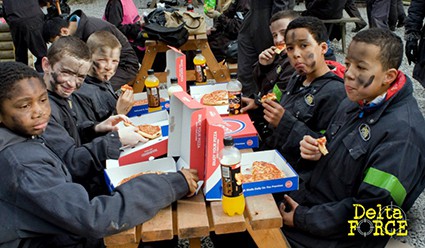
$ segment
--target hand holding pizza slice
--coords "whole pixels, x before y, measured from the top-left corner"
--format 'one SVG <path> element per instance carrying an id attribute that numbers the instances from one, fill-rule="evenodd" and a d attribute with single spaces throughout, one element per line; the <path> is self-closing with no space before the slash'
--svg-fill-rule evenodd
<path id="1" fill-rule="evenodd" d="M 325 136 L 322 137 L 317 139 L 319 151 L 325 156 L 326 155 L 329 153 L 326 147 L 326 143 L 327 141 Z"/>
<path id="2" fill-rule="evenodd" d="M 263 103 L 267 100 L 276 101 L 277 101 L 277 97 L 276 97 L 275 93 L 271 92 L 267 94 L 262 96 L 260 102 Z"/>
<path id="3" fill-rule="evenodd" d="M 284 44 L 279 44 L 281 45 L 276 45 L 276 49 L 273 51 L 277 54 L 280 54 L 282 52 L 286 49 L 286 45 Z"/>

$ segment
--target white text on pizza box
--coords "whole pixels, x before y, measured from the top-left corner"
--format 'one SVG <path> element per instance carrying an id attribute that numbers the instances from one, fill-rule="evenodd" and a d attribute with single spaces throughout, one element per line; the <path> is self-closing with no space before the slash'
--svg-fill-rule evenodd
<path id="1" fill-rule="evenodd" d="M 204 180 L 205 148 L 206 137 L 205 134 L 205 107 L 198 102 L 192 99 L 193 98 L 184 91 L 174 93 L 171 101 L 169 123 L 169 133 L 168 156 L 173 157 L 179 157 L 178 162 L 179 167 L 188 168 L 193 168 L 198 170 L 198 175 L 201 180 Z"/>
<path id="2" fill-rule="evenodd" d="M 168 134 L 168 112 L 164 110 L 143 115 L 138 117 L 133 117 L 129 120 L 136 126 L 144 124 L 149 124 L 159 126 L 161 127 L 161 136 L 157 138 L 150 140 L 145 143 L 140 143 L 134 147 L 124 148 L 121 152 L 120 156 L 118 160 L 120 166 L 149 160 L 151 157 L 155 158 L 167 154 Z M 117 125 L 120 128 L 124 127 L 124 124 L 122 122 Z M 135 133 L 136 136 L 140 134 Z"/>
<path id="3" fill-rule="evenodd" d="M 238 115 L 226 116 L 222 116 L 225 125 L 224 130 L 225 128 L 225 135 L 229 135 L 233 137 L 236 148 L 241 149 L 247 149 L 258 148 L 259 144 L 258 133 L 253 124 L 248 114 L 240 114 Z"/>
<path id="4" fill-rule="evenodd" d="M 268 150 L 264 151 L 245 153 L 242 154 L 241 163 L 241 174 L 249 174 L 252 166 L 253 162 L 258 161 L 262 161 L 274 164 L 279 170 L 284 171 L 285 177 L 283 178 L 245 183 L 242 184 L 243 192 L 245 196 L 250 196 L 273 193 L 298 190 L 299 183 L 299 179 L 298 175 L 293 168 L 289 165 L 281 154 L 276 150 Z"/>
<path id="5" fill-rule="evenodd" d="M 147 93 L 145 92 L 141 92 L 143 93 L 136 93 L 134 94 L 134 98 L 135 104 L 128 113 L 127 116 L 129 117 L 133 117 L 143 115 L 148 113 Z M 162 110 L 169 110 L 169 107 L 170 103 L 168 94 L 166 89 L 162 89 L 159 91 L 160 93 L 161 102 L 160 103 Z"/>
<path id="6" fill-rule="evenodd" d="M 206 94 L 218 90 L 226 90 L 227 88 L 227 83 L 215 83 L 217 84 L 213 84 L 194 86 L 190 86 L 190 93 L 191 95 L 196 101 L 201 102 L 202 97 Z M 228 114 L 228 110 L 229 106 L 227 103 L 226 105 L 214 106 L 217 110 L 220 115 L 224 115 Z"/>
<path id="7" fill-rule="evenodd" d="M 146 172 L 162 172 L 160 173 L 175 172 L 177 170 L 175 161 L 170 157 L 148 161 L 135 163 L 124 166 L 119 166 L 118 160 L 107 160 L 106 163 L 105 176 L 106 182 L 111 192 L 116 187 L 117 187 L 122 180 L 139 173 Z"/>
<path id="8" fill-rule="evenodd" d="M 170 48 L 166 53 L 166 61 L 167 83 L 167 87 L 170 87 L 171 83 L 170 82 L 172 77 L 176 77 L 178 79 L 178 83 L 183 89 L 183 91 L 187 91 L 186 86 L 186 55 L 176 48 L 175 48 L 171 46 L 167 46 Z"/>

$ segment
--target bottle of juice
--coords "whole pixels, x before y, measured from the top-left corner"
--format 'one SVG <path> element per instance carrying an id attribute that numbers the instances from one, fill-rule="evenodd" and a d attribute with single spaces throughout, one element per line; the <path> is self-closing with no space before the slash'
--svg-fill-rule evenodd
<path id="1" fill-rule="evenodd" d="M 213 9 L 214 11 L 216 4 L 216 0 L 205 0 L 204 3 L 204 13 L 206 14 L 209 10 Z"/>
<path id="2" fill-rule="evenodd" d="M 171 100 L 171 96 L 176 92 L 183 91 L 183 89 L 178 83 L 178 79 L 176 77 L 172 77 L 170 80 L 171 85 L 170 86 L 168 89 L 168 94 Z"/>
<path id="3" fill-rule="evenodd" d="M 196 55 L 193 60 L 193 62 L 195 66 L 195 74 L 196 78 L 195 80 L 195 84 L 198 85 L 206 84 L 207 79 L 205 69 L 206 71 L 206 60 L 204 56 L 202 55 L 202 51 L 199 49 L 196 50 Z"/>
<path id="4" fill-rule="evenodd" d="M 241 113 L 242 97 L 242 85 L 240 81 L 238 81 L 237 77 L 237 73 L 234 72 L 229 75 L 231 79 L 227 85 L 228 96 L 229 106 L 229 115 L 236 115 Z"/>
<path id="5" fill-rule="evenodd" d="M 222 176 L 222 185 L 223 189 L 222 202 L 222 206 L 224 211 L 227 215 L 232 216 L 236 214 L 243 214 L 245 207 L 245 199 L 242 190 L 242 185 L 240 181 L 236 180 L 237 174 L 240 173 L 240 165 L 241 155 L 239 150 L 234 147 L 234 142 L 232 136 L 226 136 L 224 139 L 224 148 L 220 152 L 220 160 Z"/>
<path id="6" fill-rule="evenodd" d="M 152 112 L 161 110 L 159 88 L 159 80 L 154 74 L 154 70 L 149 68 L 148 72 L 148 76 L 145 80 L 145 84 L 147 93 L 148 105 L 148 112 Z"/>

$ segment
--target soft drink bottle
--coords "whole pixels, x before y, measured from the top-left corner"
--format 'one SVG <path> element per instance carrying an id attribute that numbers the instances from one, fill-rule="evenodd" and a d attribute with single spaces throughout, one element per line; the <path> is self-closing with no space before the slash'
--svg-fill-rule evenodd
<path id="1" fill-rule="evenodd" d="M 231 79 L 227 85 L 228 96 L 229 106 L 229 115 L 236 115 L 241 113 L 242 101 L 242 85 L 240 81 L 238 81 L 237 77 L 237 73 L 231 73 L 230 75 Z"/>
<path id="2" fill-rule="evenodd" d="M 241 173 L 240 163 L 241 157 L 240 151 L 234 147 L 234 142 L 232 136 L 226 136 L 224 139 L 224 148 L 220 152 L 220 160 L 222 176 L 222 187 L 223 191 L 222 200 L 222 206 L 225 213 L 230 216 L 237 214 L 241 215 L 244 211 L 245 207 L 245 199 L 242 190 L 242 185 L 240 180 L 236 180 L 237 175 Z"/>
<path id="3" fill-rule="evenodd" d="M 176 92 L 183 91 L 183 89 L 178 83 L 178 79 L 176 77 L 172 77 L 170 80 L 171 85 L 170 86 L 168 89 L 168 94 L 171 100 L 171 96 Z"/>
<path id="4" fill-rule="evenodd" d="M 145 84 L 147 93 L 148 105 L 148 112 L 152 112 L 157 111 L 162 109 L 160 103 L 159 83 L 159 79 L 154 75 L 154 70 L 149 68 L 148 72 L 148 76 L 145 80 Z"/>
<path id="5" fill-rule="evenodd" d="M 195 66 L 195 77 L 196 75 L 195 83 L 196 85 L 205 84 L 206 84 L 207 79 L 205 69 L 206 71 L 206 60 L 204 56 L 202 55 L 202 51 L 199 49 L 196 50 L 196 55 L 193 60 L 193 62 Z"/>

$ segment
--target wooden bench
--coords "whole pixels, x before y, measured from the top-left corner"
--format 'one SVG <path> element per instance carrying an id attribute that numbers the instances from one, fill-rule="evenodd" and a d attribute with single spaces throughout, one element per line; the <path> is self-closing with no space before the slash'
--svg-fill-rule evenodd
<path id="1" fill-rule="evenodd" d="M 345 53 L 346 47 L 346 24 L 352 22 L 354 23 L 362 21 L 359 18 L 355 17 L 342 17 L 344 18 L 337 19 L 321 20 L 326 24 L 335 24 L 339 26 L 340 27 L 341 35 L 342 48 L 342 52 Z M 329 30 L 329 32 L 330 34 L 332 30 Z"/>

